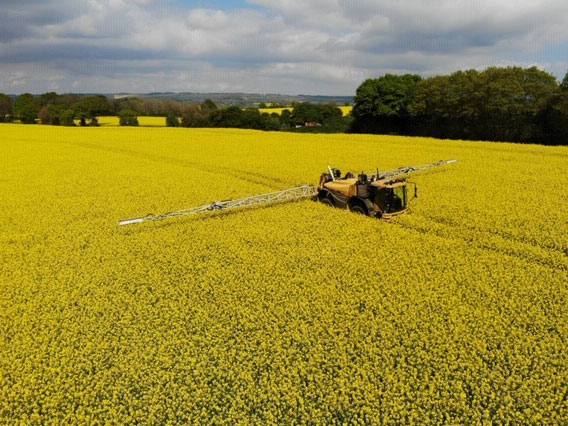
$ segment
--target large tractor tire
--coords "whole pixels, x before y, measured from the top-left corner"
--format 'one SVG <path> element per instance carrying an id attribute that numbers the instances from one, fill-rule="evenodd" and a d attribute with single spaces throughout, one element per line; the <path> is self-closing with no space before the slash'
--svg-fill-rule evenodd
<path id="1" fill-rule="evenodd" d="M 355 205 L 351 207 L 350 211 L 357 214 L 367 215 L 367 213 L 366 209 L 359 205 Z"/>
<path id="2" fill-rule="evenodd" d="M 325 197 L 320 199 L 320 202 L 325 205 L 330 207 L 334 207 L 332 200 L 327 197 Z"/>

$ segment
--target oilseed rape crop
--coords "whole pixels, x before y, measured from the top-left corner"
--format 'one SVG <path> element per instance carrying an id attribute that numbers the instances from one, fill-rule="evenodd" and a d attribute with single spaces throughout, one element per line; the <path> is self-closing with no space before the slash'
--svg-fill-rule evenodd
<path id="1" fill-rule="evenodd" d="M 221 129 L 143 128 L 70 128 L 0 124 L 0 255 L 0 424 L 204 423 L 421 424 L 564 424 L 568 423 L 568 148 L 368 135 L 320 135 Z M 316 181 L 328 164 L 346 171 L 387 169 L 457 157 L 458 164 L 411 177 L 420 190 L 407 213 L 391 221 L 381 221 L 307 201 L 118 228 L 118 219 L 177 210 L 216 201 L 274 191 Z"/>
<path id="2" fill-rule="evenodd" d="M 165 127 L 165 117 L 143 116 L 138 116 L 139 125 L 146 127 Z M 98 120 L 100 126 L 119 126 L 119 117 L 115 116 L 101 116 Z"/>

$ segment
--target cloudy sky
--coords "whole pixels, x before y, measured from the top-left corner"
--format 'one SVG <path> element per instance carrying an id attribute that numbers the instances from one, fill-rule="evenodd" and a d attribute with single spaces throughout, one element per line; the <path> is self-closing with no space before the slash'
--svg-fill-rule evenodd
<path id="1" fill-rule="evenodd" d="M 211 0 L 0 0 L 0 92 L 18 94 L 24 92 L 136 92 L 173 91 L 351 95 L 365 78 L 391 73 L 416 73 L 426 76 L 469 68 L 482 69 L 490 65 L 536 65 L 561 78 L 568 69 L 568 0 Z"/>

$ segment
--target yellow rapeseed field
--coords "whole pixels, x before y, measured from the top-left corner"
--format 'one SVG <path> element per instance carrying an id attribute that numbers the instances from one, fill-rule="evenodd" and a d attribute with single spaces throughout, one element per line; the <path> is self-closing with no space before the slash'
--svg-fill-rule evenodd
<path id="1" fill-rule="evenodd" d="M 165 117 L 142 116 L 138 116 L 139 125 L 146 127 L 166 127 Z M 115 116 L 103 116 L 98 119 L 100 126 L 119 126 L 119 117 Z"/>
<path id="2" fill-rule="evenodd" d="M 254 423 L 258 424 L 329 423 L 564 424 L 568 423 L 568 148 L 384 136 L 322 135 L 218 129 L 142 128 L 72 128 L 2 124 L 0 128 L 0 257 L 0 424 Z M 424 163 L 457 157 L 458 164 L 413 177 L 420 190 L 408 213 L 388 223 L 333 209 L 310 201 L 126 227 L 115 226 L 119 219 L 186 208 L 213 201 L 262 193 L 315 181 L 328 164 L 355 171 Z"/>

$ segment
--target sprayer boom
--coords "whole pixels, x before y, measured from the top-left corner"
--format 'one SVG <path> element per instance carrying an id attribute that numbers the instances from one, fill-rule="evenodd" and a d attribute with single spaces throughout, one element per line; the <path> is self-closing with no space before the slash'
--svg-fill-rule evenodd
<path id="1" fill-rule="evenodd" d="M 185 210 L 178 211 L 157 215 L 151 214 L 143 217 L 118 221 L 118 225 L 121 226 L 146 222 L 151 221 L 159 221 L 176 217 L 187 216 L 247 207 L 258 205 L 265 205 L 308 198 L 316 195 L 316 191 L 313 185 L 305 185 L 298 187 L 280 191 L 233 200 L 221 201 Z"/>
<path id="2" fill-rule="evenodd" d="M 415 166 L 408 166 L 402 167 L 397 169 L 379 173 L 378 179 L 382 179 L 393 178 L 399 176 L 407 175 L 413 173 L 420 172 L 439 167 L 440 167 L 458 162 L 455 158 L 451 160 L 443 160 L 433 163 L 423 165 Z"/>

